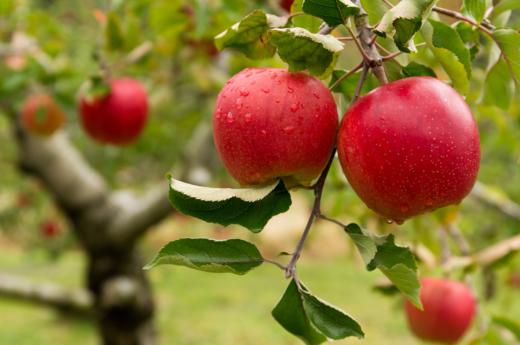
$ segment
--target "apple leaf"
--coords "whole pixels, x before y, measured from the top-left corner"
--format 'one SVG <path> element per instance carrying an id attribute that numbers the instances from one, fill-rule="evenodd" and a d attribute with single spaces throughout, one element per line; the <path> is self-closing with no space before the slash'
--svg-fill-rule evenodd
<path id="1" fill-rule="evenodd" d="M 415 306 L 422 309 L 420 298 L 421 285 L 417 276 L 417 271 L 418 267 L 414 255 L 408 247 L 402 247 L 395 244 L 395 238 L 393 234 L 383 235 L 376 235 L 362 228 L 354 222 L 345 227 L 345 231 L 353 240 L 362 256 L 368 271 L 372 271 L 378 268 Z"/>
<path id="2" fill-rule="evenodd" d="M 231 27 L 215 37 L 215 44 L 218 50 L 222 50 L 228 48 L 238 51 L 244 54 L 249 58 L 254 60 L 259 59 L 265 59 L 274 56 L 276 49 L 269 41 L 267 37 L 267 31 L 271 28 L 275 28 L 284 27 L 287 23 L 288 19 L 283 17 L 278 17 L 273 15 L 267 14 L 261 10 L 256 10 Z"/>
<path id="3" fill-rule="evenodd" d="M 303 12 L 322 19 L 330 27 L 334 27 L 340 25 L 348 25 L 348 20 L 349 16 L 358 14 L 361 9 L 349 0 L 304 0 L 302 8 Z"/>
<path id="4" fill-rule="evenodd" d="M 333 92 L 346 94 L 352 98 L 354 94 L 357 87 L 358 82 L 361 75 L 361 71 L 360 71 L 353 74 L 346 79 L 341 82 L 333 91 Z M 377 79 L 374 75 L 369 75 L 366 79 L 361 91 L 361 96 L 369 92 L 379 86 L 379 83 Z M 334 70 L 330 81 L 328 86 L 330 87 L 340 78 L 345 75 L 349 71 L 343 70 Z"/>
<path id="5" fill-rule="evenodd" d="M 314 34 L 302 28 L 292 28 L 290 29 L 273 29 L 268 32 L 268 36 L 272 44 L 278 47 L 278 53 L 281 59 L 289 64 L 289 72 L 294 72 L 309 69 L 311 76 L 319 76 L 325 73 L 325 72 L 334 61 L 334 54 L 339 52 L 344 48 L 344 44 L 331 35 L 326 35 Z"/>
<path id="6" fill-rule="evenodd" d="M 305 29 L 312 33 L 318 33 L 319 29 L 321 25 L 321 21 L 317 18 L 313 16 L 309 15 L 298 15 L 291 18 L 293 25 L 296 27 L 304 28 Z M 294 1 L 291 7 L 291 13 L 297 13 L 303 11 L 302 6 L 303 0 L 294 0 Z"/>
<path id="7" fill-rule="evenodd" d="M 471 63 L 469 50 L 466 47 L 455 29 L 442 22 L 430 19 L 424 23 L 421 33 L 425 41 L 433 53 L 437 58 L 452 81 L 454 85 L 460 93 L 465 94 L 469 93 L 469 82 L 471 78 Z"/>
<path id="8" fill-rule="evenodd" d="M 452 27 L 456 30 L 460 37 L 463 42 L 469 50 L 470 54 L 470 58 L 471 62 L 475 59 L 476 54 L 479 52 L 480 48 L 479 37 L 480 39 L 480 30 L 472 25 L 468 23 L 460 21 L 460 22 L 455 23 Z"/>
<path id="9" fill-rule="evenodd" d="M 85 92 L 84 98 L 87 103 L 93 102 L 95 100 L 101 99 L 107 97 L 112 91 L 111 85 L 104 81 L 102 77 L 91 77 L 89 87 Z"/>
<path id="10" fill-rule="evenodd" d="M 305 310 L 303 301 L 294 278 L 293 278 L 287 287 L 282 297 L 272 311 L 272 315 L 278 323 L 288 331 L 303 341 L 306 345 L 318 345 L 326 341 L 327 339 L 324 335 L 317 331 L 314 325 L 313 326 Z"/>
<path id="11" fill-rule="evenodd" d="M 514 82 L 518 91 L 519 87 L 520 77 L 520 33 L 510 28 L 501 27 L 493 30 L 492 31 L 493 36 L 495 37 L 499 45 L 503 51 L 511 74 L 512 74 Z"/>
<path id="12" fill-rule="evenodd" d="M 484 17 L 485 12 L 487 8 L 487 0 L 463 0 L 462 14 L 476 22 L 477 24 L 481 23 Z"/>
<path id="13" fill-rule="evenodd" d="M 494 105 L 504 110 L 508 110 L 514 97 L 514 87 L 507 63 L 501 59 L 489 70 L 484 84 L 484 88 L 482 94 L 481 103 L 485 105 Z"/>
<path id="14" fill-rule="evenodd" d="M 497 16 L 504 12 L 515 9 L 520 7 L 520 0 L 502 0 L 495 6 L 494 11 L 494 15 Z"/>
<path id="15" fill-rule="evenodd" d="M 380 0 L 361 0 L 361 4 L 368 16 L 369 22 L 372 25 L 376 25 L 386 13 L 391 8 L 387 4 Z"/>
<path id="16" fill-rule="evenodd" d="M 263 264 L 263 258 L 255 245 L 239 239 L 219 240 L 204 238 L 183 238 L 167 243 L 159 252 L 154 260 L 143 268 L 150 269 L 154 267 L 167 264 L 172 265 L 183 266 L 206 272 L 215 273 L 231 273 L 239 275 L 243 275 Z"/>
<path id="17" fill-rule="evenodd" d="M 174 179 L 168 174 L 170 182 L 169 200 L 176 209 L 182 214 L 194 217 L 210 223 L 215 223 L 225 226 L 232 224 L 242 225 L 254 233 L 260 232 L 271 218 L 276 215 L 287 211 L 291 204 L 291 199 L 282 179 L 268 186 L 258 188 L 238 189 L 224 189 L 201 187 L 185 183 Z"/>
<path id="18" fill-rule="evenodd" d="M 493 316 L 492 321 L 495 324 L 503 327 L 510 331 L 516 338 L 519 342 L 520 340 L 520 323 L 517 322 L 503 317 Z"/>
<path id="19" fill-rule="evenodd" d="M 302 289 L 301 294 L 305 311 L 310 320 L 315 327 L 327 337 L 331 339 L 337 340 L 352 336 L 362 339 L 364 338 L 364 333 L 358 323 L 348 314 L 342 310 L 334 306 L 311 294 L 305 286 L 300 282 Z"/>
<path id="20" fill-rule="evenodd" d="M 107 17 L 107 21 L 105 31 L 106 46 L 108 51 L 116 51 L 124 46 L 124 36 L 123 32 L 121 28 L 121 22 L 119 16 L 113 12 L 109 12 Z"/>
<path id="21" fill-rule="evenodd" d="M 416 62 L 413 61 L 403 68 L 403 74 L 407 76 L 407 77 L 428 76 L 432 77 L 437 78 L 435 71 L 431 68 L 427 66 L 420 64 Z"/>
<path id="22" fill-rule="evenodd" d="M 382 18 L 378 26 L 374 29 L 374 33 L 384 38 L 388 36 L 392 37 L 397 47 L 402 51 L 408 53 L 417 51 L 413 41 L 414 34 L 419 31 L 430 13 L 432 8 L 435 4 L 437 0 L 403 0 L 387 12 Z"/>

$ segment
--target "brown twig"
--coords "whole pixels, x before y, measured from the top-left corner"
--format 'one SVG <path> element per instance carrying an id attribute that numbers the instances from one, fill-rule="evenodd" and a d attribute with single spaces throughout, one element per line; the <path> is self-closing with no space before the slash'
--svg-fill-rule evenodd
<path id="1" fill-rule="evenodd" d="M 329 89 L 329 91 L 332 91 L 346 79 L 353 74 L 362 68 L 364 63 L 364 60 L 347 73 L 338 79 Z"/>

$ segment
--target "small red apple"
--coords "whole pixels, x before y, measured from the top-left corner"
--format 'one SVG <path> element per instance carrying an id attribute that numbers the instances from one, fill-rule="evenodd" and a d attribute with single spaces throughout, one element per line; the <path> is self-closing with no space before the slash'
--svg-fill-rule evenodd
<path id="1" fill-rule="evenodd" d="M 421 300 L 424 308 L 424 312 L 414 306 L 407 300 L 405 302 L 405 310 L 409 325 L 413 333 L 419 338 L 426 341 L 438 342 L 445 344 L 455 344 L 463 335 L 469 327 L 475 314 L 475 300 L 471 291 L 467 286 L 459 282 L 446 279 L 429 278 L 425 278 L 421 280 L 422 287 Z"/>
<path id="2" fill-rule="evenodd" d="M 280 0 L 280 6 L 288 12 L 291 12 L 291 7 L 294 1 L 295 0 Z"/>
<path id="3" fill-rule="evenodd" d="M 122 78 L 108 81 L 111 89 L 108 95 L 88 100 L 84 96 L 81 100 L 80 105 L 80 114 L 83 127 L 88 134 L 94 139 L 102 143 L 107 143 L 117 145 L 123 145 L 130 144 L 138 138 L 144 128 L 146 123 L 148 110 L 147 95 L 144 89 L 138 81 L 128 78 Z"/>
<path id="4" fill-rule="evenodd" d="M 56 237 L 59 233 L 59 227 L 58 223 L 52 220 L 45 220 L 41 225 L 41 231 L 42 235 L 46 238 L 52 238 Z"/>
<path id="5" fill-rule="evenodd" d="M 413 77 L 395 81 L 377 88 L 359 99 L 346 112 L 341 124 L 338 136 L 338 149 L 339 159 L 346 177 L 354 190 L 367 206 L 388 220 L 401 224 L 406 220 L 441 207 L 459 204 L 469 193 L 475 184 L 480 164 L 480 143 L 478 129 L 470 108 L 454 89 L 437 79 L 429 77 Z"/>
<path id="6" fill-rule="evenodd" d="M 334 146 L 338 123 L 337 108 L 330 92 L 322 81 L 305 73 L 289 73 L 286 69 L 268 68 L 253 68 L 243 70 L 228 81 L 218 96 L 213 115 L 213 132 L 217 151 L 225 167 L 232 177 L 244 187 L 266 185 L 281 177 L 288 187 L 297 186 L 308 186 L 324 169 Z"/>
<path id="7" fill-rule="evenodd" d="M 43 136 L 50 136 L 62 125 L 65 120 L 65 116 L 52 97 L 47 94 L 35 94 L 26 99 L 23 105 L 21 113 L 21 120 L 25 129 L 31 133 Z"/>

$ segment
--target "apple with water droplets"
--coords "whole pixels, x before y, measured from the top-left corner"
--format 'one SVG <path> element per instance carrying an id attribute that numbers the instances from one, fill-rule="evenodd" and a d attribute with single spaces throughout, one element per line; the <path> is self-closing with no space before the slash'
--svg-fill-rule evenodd
<path id="1" fill-rule="evenodd" d="M 144 128 L 146 123 L 148 111 L 148 104 L 146 91 L 138 81 L 130 78 L 121 78 L 119 79 L 113 79 L 108 82 L 110 86 L 110 92 L 99 97 L 95 97 L 92 99 L 82 98 L 79 106 L 81 122 L 86 132 L 96 141 L 120 146 L 129 144 L 137 140 Z"/>
<path id="2" fill-rule="evenodd" d="M 409 326 L 413 333 L 419 338 L 423 340 L 445 344 L 454 344 L 458 342 L 470 326 L 475 314 L 475 300 L 471 291 L 467 286 L 457 281 L 447 279 L 429 278 L 425 278 L 421 280 L 422 287 L 421 300 L 424 310 L 424 312 L 412 305 L 407 299 L 405 302 L 405 310 Z"/>
<path id="3" fill-rule="evenodd" d="M 477 125 L 469 107 L 455 90 L 440 80 L 429 77 L 413 77 L 395 81 L 379 87 L 357 100 L 347 111 L 341 123 L 338 138 L 338 152 L 340 163 L 349 182 L 354 190 L 367 206 L 390 222 L 401 224 L 406 220 L 442 207 L 459 204 L 470 192 L 476 181 L 480 163 L 480 141 Z"/>
<path id="4" fill-rule="evenodd" d="M 334 148 L 339 121 L 335 102 L 329 90 L 322 81 L 303 72 L 291 73 L 284 69 L 270 68 L 248 68 L 233 76 L 223 88 L 218 96 L 213 113 L 213 131 L 216 148 L 224 166 L 233 178 L 243 187 L 258 187 L 272 183 L 282 177 L 288 188 L 295 187 L 308 186 L 324 169 Z"/>

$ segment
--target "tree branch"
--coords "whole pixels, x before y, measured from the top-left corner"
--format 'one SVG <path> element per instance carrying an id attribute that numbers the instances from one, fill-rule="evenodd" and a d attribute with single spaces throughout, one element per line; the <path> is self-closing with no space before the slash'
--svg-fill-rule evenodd
<path id="1" fill-rule="evenodd" d="M 520 221 L 520 205 L 510 200 L 510 199 L 488 187 L 484 184 L 477 181 L 470 195 L 471 195 L 498 209 L 503 213 Z"/>

